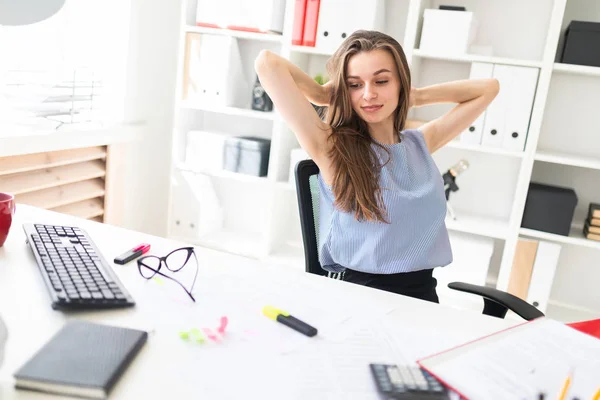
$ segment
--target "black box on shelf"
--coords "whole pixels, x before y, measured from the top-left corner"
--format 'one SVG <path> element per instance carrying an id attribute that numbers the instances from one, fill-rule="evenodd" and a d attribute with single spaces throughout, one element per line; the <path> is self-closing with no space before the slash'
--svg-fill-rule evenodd
<path id="1" fill-rule="evenodd" d="M 266 176 L 268 171 L 268 165 L 271 141 L 268 139 L 250 136 L 243 136 L 239 137 L 232 137 L 225 140 L 224 151 L 223 168 L 228 171 L 257 176 Z"/>
<path id="2" fill-rule="evenodd" d="M 576 205 L 578 200 L 574 189 L 542 184 L 531 182 L 527 196 L 521 227 L 567 236 L 568 237 Z"/>
<path id="3" fill-rule="evenodd" d="M 564 45 L 561 60 L 562 63 L 583 65 L 600 67 L 600 22 L 571 21 L 566 31 Z"/>

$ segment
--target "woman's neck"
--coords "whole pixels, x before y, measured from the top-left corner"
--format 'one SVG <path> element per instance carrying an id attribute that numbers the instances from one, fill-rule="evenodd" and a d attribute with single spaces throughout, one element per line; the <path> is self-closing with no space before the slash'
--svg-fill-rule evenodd
<path id="1" fill-rule="evenodd" d="M 385 144 L 394 144 L 399 143 L 400 139 L 398 133 L 394 129 L 393 120 L 389 119 L 376 123 L 372 123 L 368 124 L 369 133 L 374 140 L 380 143 Z"/>

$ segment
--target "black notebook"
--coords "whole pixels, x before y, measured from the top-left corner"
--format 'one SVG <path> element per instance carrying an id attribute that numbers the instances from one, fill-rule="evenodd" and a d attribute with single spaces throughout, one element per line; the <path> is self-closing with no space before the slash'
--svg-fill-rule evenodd
<path id="1" fill-rule="evenodd" d="M 149 334 L 144 331 L 93 323 L 79 320 L 69 322 L 57 333 L 30 359 L 14 374 L 17 388 L 96 399 L 105 399 L 120 376 L 145 343 Z"/>

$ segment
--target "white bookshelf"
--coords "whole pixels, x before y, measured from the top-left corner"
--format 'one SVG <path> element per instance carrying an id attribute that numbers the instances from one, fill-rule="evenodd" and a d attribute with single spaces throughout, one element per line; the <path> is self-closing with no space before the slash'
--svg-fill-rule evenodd
<path id="1" fill-rule="evenodd" d="M 600 106 L 600 68 L 559 63 L 564 34 L 570 20 L 600 21 L 600 11 L 585 0 L 547 0 L 488 2 L 473 0 L 386 0 L 385 31 L 401 43 L 411 66 L 413 85 L 418 87 L 451 80 L 468 78 L 471 62 L 482 62 L 539 68 L 539 76 L 525 150 L 520 152 L 469 144 L 455 140 L 433 155 L 442 173 L 464 157 L 472 166 L 457 180 L 460 190 L 451 194 L 450 201 L 457 214 L 457 220 L 447 219 L 448 231 L 493 239 L 498 247 L 489 268 L 487 284 L 506 291 L 517 241 L 521 237 L 552 241 L 563 245 L 551 294 L 548 315 L 562 318 L 572 310 L 581 310 L 581 315 L 600 314 L 600 301 L 592 292 L 574 293 L 580 281 L 600 281 L 600 269 L 594 267 L 600 250 L 600 243 L 584 239 L 581 231 L 584 215 L 590 201 L 600 202 L 600 140 L 596 113 Z M 189 170 L 185 165 L 186 133 L 190 130 L 215 130 L 226 135 L 252 134 L 271 139 L 268 176 L 259 178 L 221 171 L 194 171 L 208 176 L 224 213 L 231 216 L 222 228 L 199 237 L 189 234 L 180 239 L 255 258 L 296 271 L 303 271 L 304 263 L 296 191 L 289 179 L 290 151 L 300 145 L 277 112 L 265 113 L 245 107 L 222 107 L 181 101 L 184 57 L 184 37 L 189 32 L 237 37 L 245 75 L 251 87 L 255 75 L 253 63 L 260 50 L 266 48 L 287 58 L 312 76 L 325 72 L 325 65 L 332 52 L 316 48 L 291 45 L 294 1 L 286 0 L 286 15 L 283 35 L 269 35 L 194 26 L 196 0 L 185 0 L 182 15 L 176 99 L 173 132 L 173 181 L 181 181 L 179 174 Z M 461 5 L 477 14 L 480 24 L 475 44 L 493 46 L 493 56 L 469 54 L 457 56 L 432 54 L 419 49 L 424 9 L 437 8 L 440 4 Z M 571 235 L 563 236 L 521 228 L 521 222 L 529 185 L 532 181 L 572 187 L 579 197 Z M 451 108 L 448 103 L 411 110 L 410 118 L 425 120 L 436 118 Z M 173 207 L 181 202 L 172 195 L 168 227 L 173 230 L 175 217 L 181 223 L 181 212 L 174 212 Z M 557 278 L 571 280 L 569 286 L 557 282 Z"/>

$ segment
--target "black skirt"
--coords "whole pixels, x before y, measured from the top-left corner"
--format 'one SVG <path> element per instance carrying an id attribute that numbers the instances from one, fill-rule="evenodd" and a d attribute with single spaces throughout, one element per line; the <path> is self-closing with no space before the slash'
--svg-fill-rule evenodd
<path id="1" fill-rule="evenodd" d="M 366 286 L 432 302 L 440 303 L 436 292 L 437 280 L 432 276 L 433 270 L 429 269 L 412 272 L 391 274 L 374 274 L 357 271 L 349 269 L 345 269 L 342 278 L 345 281 Z"/>

